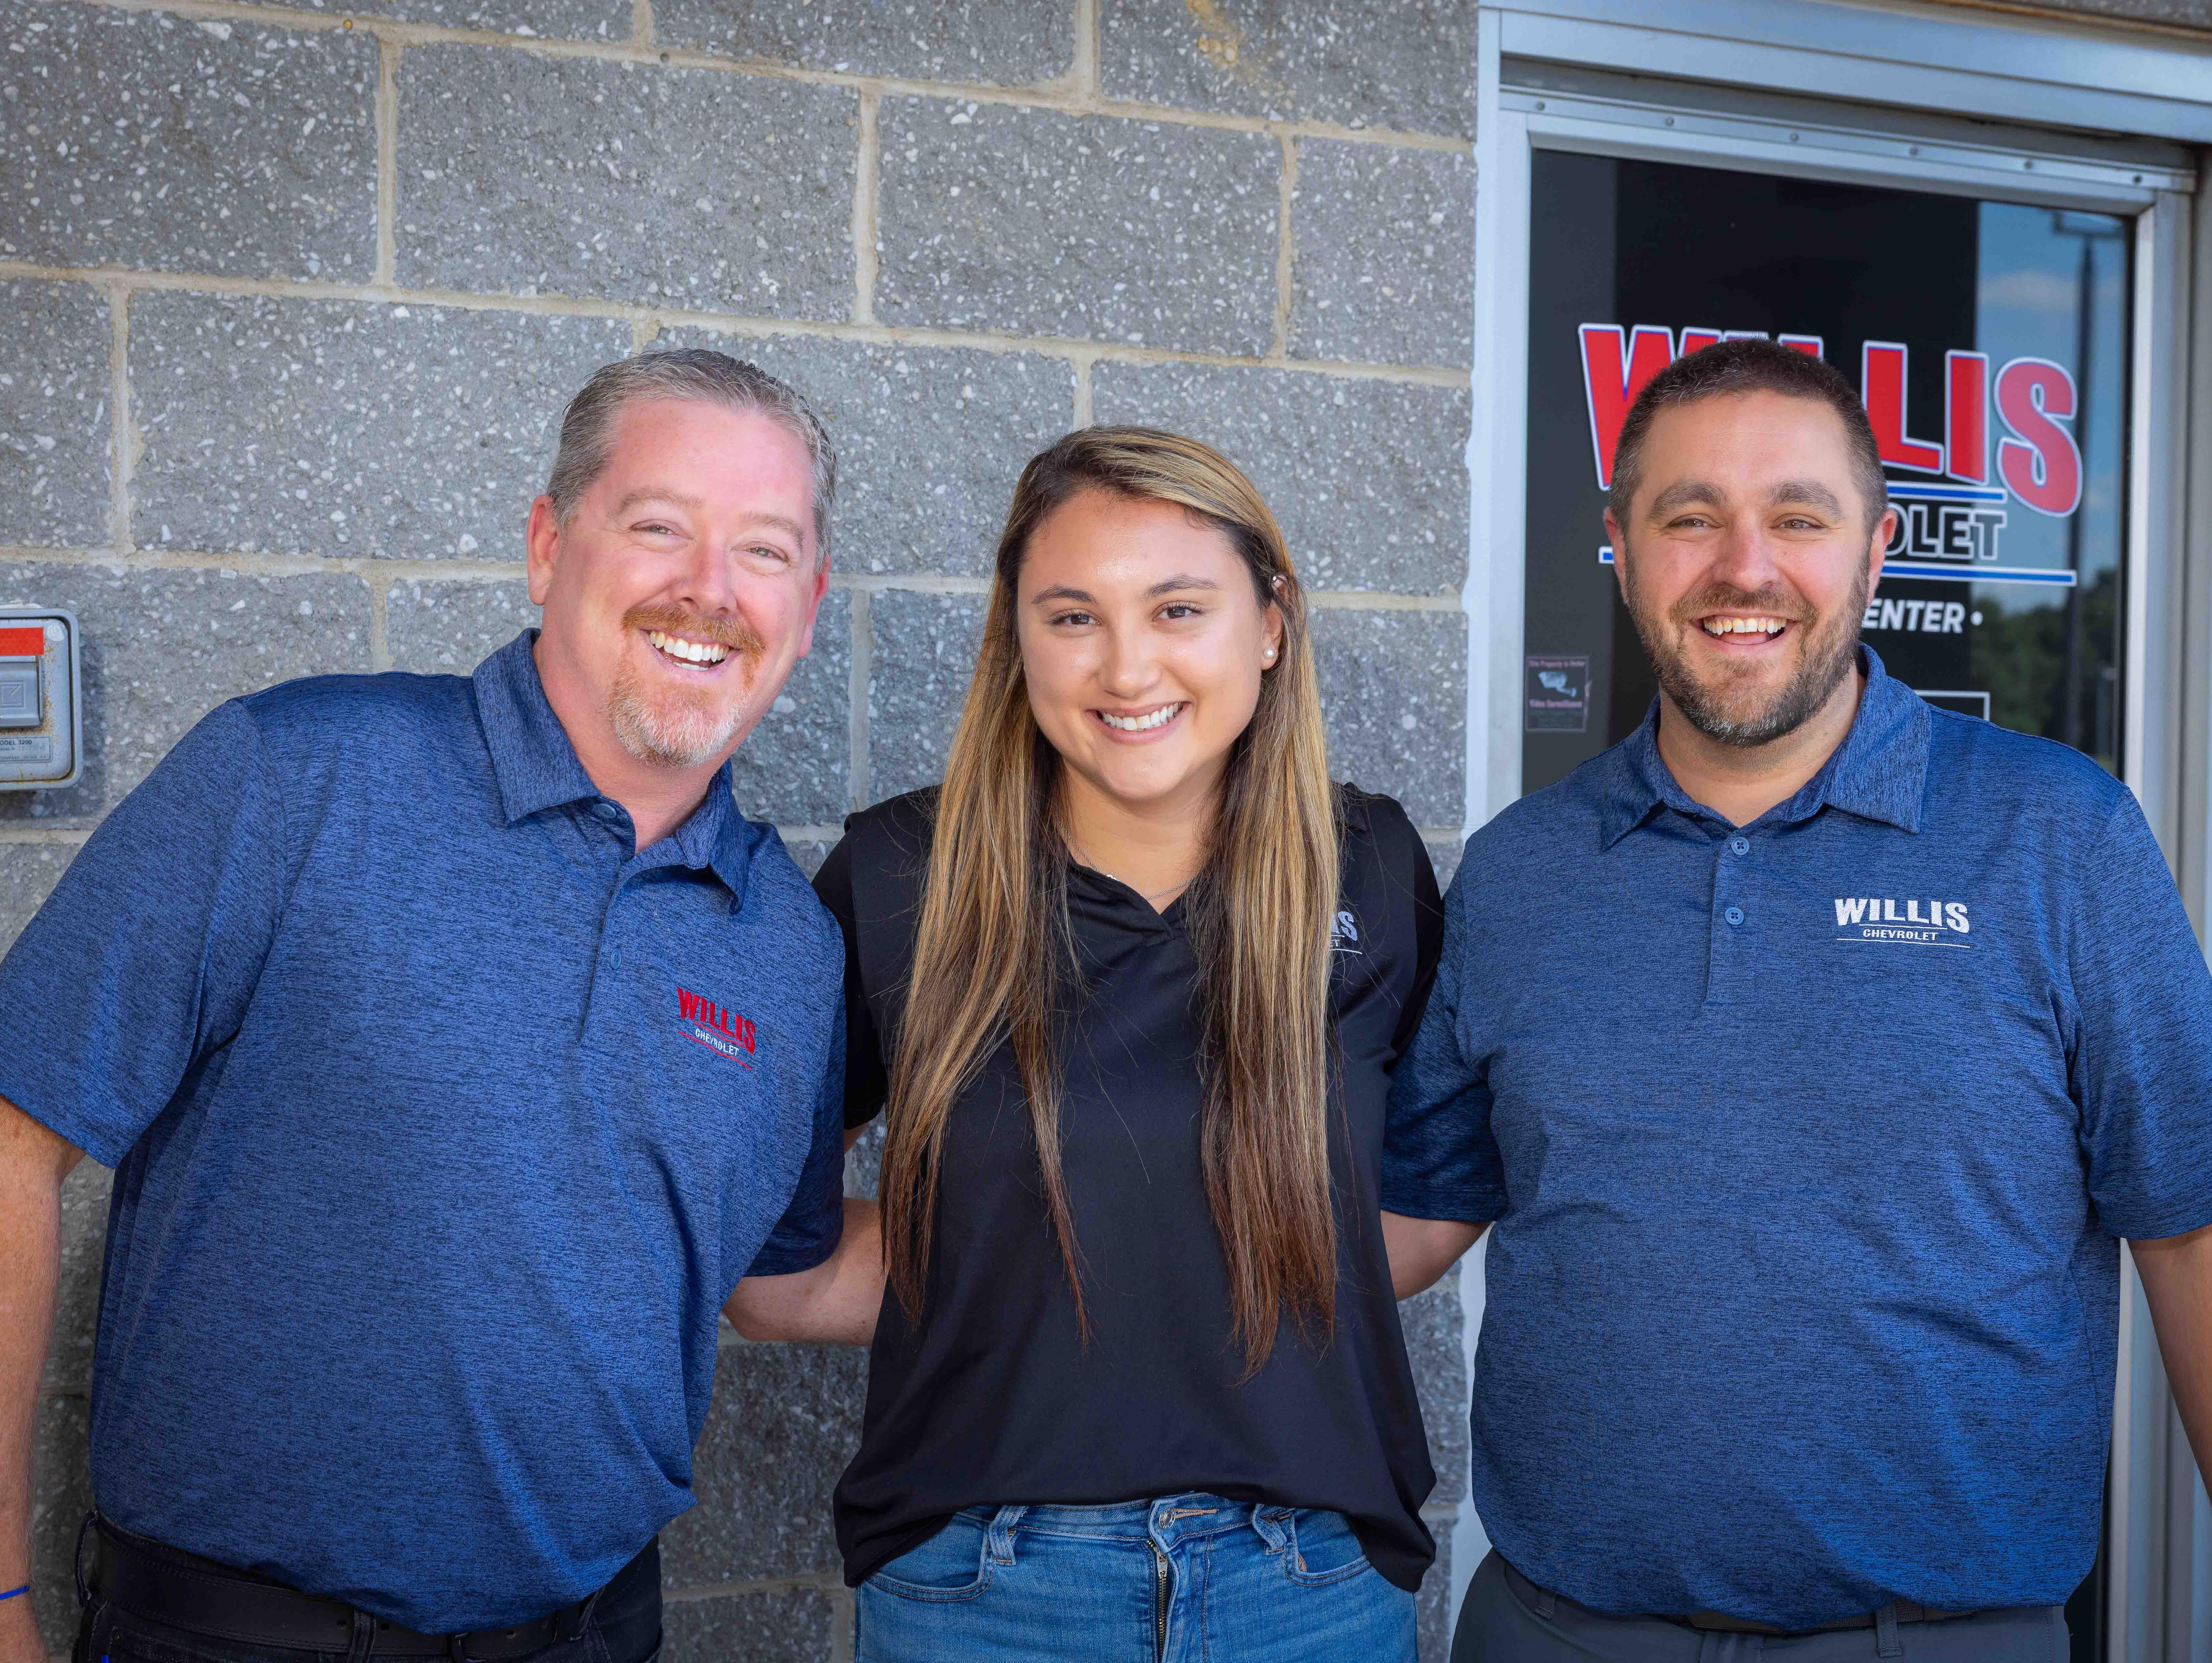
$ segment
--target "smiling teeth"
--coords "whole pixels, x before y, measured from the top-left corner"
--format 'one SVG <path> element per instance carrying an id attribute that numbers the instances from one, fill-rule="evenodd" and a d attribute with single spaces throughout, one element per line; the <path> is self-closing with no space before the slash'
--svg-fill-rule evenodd
<path id="1" fill-rule="evenodd" d="M 1705 619 L 1700 626 L 1710 634 L 1757 634 L 1771 636 L 1780 633 L 1786 626 L 1785 621 L 1769 617 L 1741 618 L 1724 618 Z"/>
<path id="2" fill-rule="evenodd" d="M 728 655 L 728 649 L 718 644 L 696 642 L 653 631 L 647 633 L 648 640 L 658 650 L 666 655 L 684 662 L 708 665 L 720 664 Z"/>
<path id="3" fill-rule="evenodd" d="M 1119 731 L 1145 731 L 1158 728 L 1174 718 L 1184 706 L 1181 702 L 1164 707 L 1142 717 L 1123 717 L 1103 712 L 1099 713 L 1107 725 Z"/>

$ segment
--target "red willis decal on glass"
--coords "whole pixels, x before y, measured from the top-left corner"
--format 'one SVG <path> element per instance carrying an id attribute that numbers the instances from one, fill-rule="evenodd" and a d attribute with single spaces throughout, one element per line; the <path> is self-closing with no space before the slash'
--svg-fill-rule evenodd
<path id="1" fill-rule="evenodd" d="M 2075 378 L 2066 367 L 2036 356 L 2013 359 L 1991 373 L 1988 355 L 1967 349 L 1946 352 L 1942 438 L 1913 436 L 1906 400 L 1910 349 L 1905 343 L 1872 340 L 1861 343 L 1860 390 L 1885 465 L 1960 483 L 1961 489 L 1914 485 L 1912 513 L 1901 502 L 1900 537 L 1888 552 L 1941 558 L 1995 560 L 2006 495 L 2039 514 L 2065 519 L 2080 507 L 2083 470 L 2078 440 L 2069 425 L 2080 405 Z M 1613 457 L 1627 411 L 1644 385 L 1675 359 L 1724 339 L 1763 337 L 1761 332 L 1715 329 L 1584 323 L 1577 331 L 1596 479 L 1601 490 L 1610 487 Z M 1784 334 L 1780 343 L 1819 357 L 1825 346 L 1820 337 Z M 2005 431 L 1992 448 L 1991 405 Z"/>
<path id="2" fill-rule="evenodd" d="M 753 1021 L 680 986 L 678 990 L 680 1021 L 684 1024 L 687 1038 L 748 1068 L 752 1065 L 748 1059 L 757 1048 L 757 1030 Z"/>

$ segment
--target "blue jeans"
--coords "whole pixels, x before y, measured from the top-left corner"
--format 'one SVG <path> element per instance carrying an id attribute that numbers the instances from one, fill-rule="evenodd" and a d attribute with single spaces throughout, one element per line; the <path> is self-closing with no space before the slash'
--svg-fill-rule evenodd
<path id="1" fill-rule="evenodd" d="M 1415 1655 L 1415 1599 L 1374 1570 L 1346 1520 L 1335 1513 L 1236 1502 L 1200 1492 L 1104 1506 L 1010 1506 L 963 1511 L 933 1537 L 873 1574 L 858 1588 L 855 1663 L 993 1663 L 994 1660 L 1060 1660 L 1064 1663 L 1411 1663 Z"/>

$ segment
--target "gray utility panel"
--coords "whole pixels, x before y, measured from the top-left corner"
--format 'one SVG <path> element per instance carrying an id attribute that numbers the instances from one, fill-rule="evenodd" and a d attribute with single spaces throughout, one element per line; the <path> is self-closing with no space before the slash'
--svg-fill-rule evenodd
<path id="1" fill-rule="evenodd" d="M 0 606 L 0 791 L 45 789 L 70 785 L 79 777 L 82 751 L 80 632 L 74 615 L 64 610 Z"/>

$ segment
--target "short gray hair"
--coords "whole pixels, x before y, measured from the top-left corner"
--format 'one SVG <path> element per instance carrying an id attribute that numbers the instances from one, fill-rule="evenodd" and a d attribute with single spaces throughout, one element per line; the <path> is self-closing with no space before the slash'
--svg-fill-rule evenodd
<path id="1" fill-rule="evenodd" d="M 650 398 L 697 399 L 761 415 L 793 434 L 805 448 L 811 465 L 814 525 L 818 561 L 828 560 L 836 480 L 836 453 L 825 426 L 803 393 L 752 364 L 710 349 L 689 349 L 643 353 L 599 367 L 570 402 L 562 421 L 556 454 L 546 489 L 558 524 L 567 525 L 580 500 L 605 467 L 616 420 L 629 402 Z"/>

